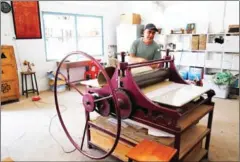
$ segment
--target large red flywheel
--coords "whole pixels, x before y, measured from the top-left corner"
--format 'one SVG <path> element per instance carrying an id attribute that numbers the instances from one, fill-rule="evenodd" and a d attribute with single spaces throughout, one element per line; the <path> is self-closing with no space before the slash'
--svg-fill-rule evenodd
<path id="1" fill-rule="evenodd" d="M 95 59 L 91 56 L 85 53 L 80 51 L 75 51 L 77 52 L 72 52 L 67 55 L 67 56 L 63 58 L 58 67 L 55 75 L 54 90 L 54 95 L 56 108 L 59 119 L 62 127 L 68 138 L 75 148 L 84 155 L 90 158 L 97 160 L 103 159 L 112 154 L 112 153 L 115 149 L 118 143 L 120 137 L 121 125 L 121 116 L 118 96 L 123 94 L 115 91 L 117 90 L 114 90 L 113 86 L 107 73 L 101 64 Z M 59 103 L 58 99 L 57 86 L 58 75 L 63 73 L 60 73 L 60 69 L 64 61 L 66 61 L 68 57 L 72 56 L 75 55 L 80 55 L 85 57 L 89 59 L 95 63 L 95 64 L 104 76 L 106 79 L 107 83 L 109 87 L 109 95 L 107 96 L 102 97 L 93 93 L 83 92 L 75 85 L 71 83 L 67 79 L 67 84 L 77 91 L 82 97 L 82 103 L 85 110 L 86 114 L 88 114 L 94 111 L 96 111 L 102 115 L 103 116 L 109 116 L 110 114 L 110 108 L 108 102 L 110 98 L 113 102 L 115 117 L 117 121 L 117 130 L 114 143 L 112 147 L 103 155 L 98 157 L 92 155 L 83 150 L 83 146 L 88 127 L 89 127 L 89 115 L 86 115 L 86 123 L 82 125 L 84 128 L 81 144 L 79 145 L 73 138 L 69 132 L 69 131 L 63 119 L 62 114 L 60 110 Z"/>

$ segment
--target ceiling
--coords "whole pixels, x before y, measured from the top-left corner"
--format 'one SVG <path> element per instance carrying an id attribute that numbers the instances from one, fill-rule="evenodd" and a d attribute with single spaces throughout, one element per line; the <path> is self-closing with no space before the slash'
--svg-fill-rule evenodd
<path id="1" fill-rule="evenodd" d="M 113 5 L 117 3 L 115 2 L 123 2 L 121 1 L 60 1 L 60 2 L 69 4 L 84 5 L 99 6 L 104 7 L 108 7 Z"/>
<path id="2" fill-rule="evenodd" d="M 58 1 L 61 3 L 77 5 L 84 5 L 97 6 L 106 7 L 110 7 L 114 5 L 118 5 L 125 2 L 129 2 L 127 1 Z M 160 5 L 165 8 L 167 8 L 167 7 L 179 4 L 189 3 L 191 1 L 152 1 L 154 3 Z M 139 1 L 134 1 L 137 2 Z M 150 2 L 151 2 L 151 1 L 147 1 Z"/>
<path id="3" fill-rule="evenodd" d="M 156 1 L 161 4 L 165 7 L 165 8 L 171 6 L 179 4 L 181 4 L 189 2 L 190 1 Z"/>

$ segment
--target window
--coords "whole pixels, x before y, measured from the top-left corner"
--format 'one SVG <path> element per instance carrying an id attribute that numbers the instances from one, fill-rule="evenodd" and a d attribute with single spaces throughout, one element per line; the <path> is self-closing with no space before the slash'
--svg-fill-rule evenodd
<path id="1" fill-rule="evenodd" d="M 103 18 L 100 16 L 91 16 L 71 14 L 56 13 L 48 12 L 43 12 L 43 21 L 45 41 L 46 56 L 47 60 L 54 60 L 61 59 L 65 56 L 70 52 L 75 51 L 82 51 L 93 56 L 103 56 Z M 80 57 L 74 58 L 79 59 Z"/>

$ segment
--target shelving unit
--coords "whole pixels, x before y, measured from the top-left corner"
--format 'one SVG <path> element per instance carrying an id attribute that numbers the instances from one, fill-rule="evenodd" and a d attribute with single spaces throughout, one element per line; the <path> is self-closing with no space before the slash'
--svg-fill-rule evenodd
<path id="1" fill-rule="evenodd" d="M 240 38 L 238 36 L 237 34 L 223 33 L 198 33 L 194 34 L 160 34 L 160 38 L 162 36 L 166 37 L 165 42 L 163 43 L 166 47 L 166 44 L 170 43 L 172 39 L 169 40 L 169 37 L 178 37 L 177 39 L 181 41 L 178 41 L 182 43 L 178 43 L 176 44 L 182 46 L 182 48 L 185 44 L 189 44 L 189 48 L 188 49 L 184 48 L 180 49 L 177 48 L 173 53 L 176 59 L 177 58 L 180 57 L 180 61 L 185 53 L 204 53 L 205 55 L 204 59 L 204 63 L 203 65 L 199 65 L 193 64 L 196 62 L 191 62 L 191 64 L 187 65 L 181 62 L 176 61 L 176 64 L 180 70 L 182 65 L 183 66 L 195 66 L 204 67 L 205 74 L 206 74 L 210 71 L 212 71 L 208 69 L 213 69 L 216 71 L 229 70 L 234 73 L 236 73 L 239 69 L 239 62 L 234 63 L 233 61 L 236 60 L 240 60 L 236 58 L 235 57 L 239 57 L 239 47 L 231 51 L 224 49 L 226 48 L 225 43 L 221 46 L 223 47 L 218 50 L 214 50 L 211 48 L 210 37 L 223 36 L 224 40 L 230 35 L 236 37 Z M 204 50 L 192 50 L 191 41 L 192 43 L 192 36 L 194 36 L 195 35 L 205 35 L 207 36 L 206 45 L 206 49 Z M 233 62 L 234 66 L 233 68 L 232 66 L 228 68 L 223 66 L 224 64 L 224 56 L 231 54 L 235 58 L 231 60 Z M 209 55 L 213 55 L 211 54 L 221 54 L 219 66 L 213 66 L 215 65 L 213 64 L 217 62 L 216 60 L 212 62 L 208 62 Z M 189 37 L 189 42 L 187 43 L 185 42 L 181 42 L 183 39 L 183 37 Z M 239 46 L 239 39 L 238 40 L 238 41 L 235 46 Z M 181 53 L 180 56 L 175 54 L 174 53 L 178 53 L 177 52 Z M 229 46 L 228 49 L 230 49 Z"/>
<path id="2" fill-rule="evenodd" d="M 217 93 L 215 97 L 226 98 L 226 95 L 220 93 L 226 90 L 222 89 L 219 89 L 219 87 L 213 84 L 211 85 L 205 85 L 210 81 L 212 76 L 216 73 L 221 71 L 228 70 L 234 75 L 239 74 L 239 34 L 223 33 L 197 33 L 195 34 L 164 34 L 158 35 L 162 38 L 164 38 L 160 43 L 164 45 L 165 48 L 168 43 L 172 43 L 176 44 L 176 49 L 172 53 L 175 58 L 175 63 L 179 71 L 188 70 L 190 66 L 197 67 L 202 67 L 204 70 L 204 79 L 207 80 L 203 86 L 209 86 L 213 88 Z M 198 35 L 202 35 L 206 35 L 206 48 L 198 50 L 192 48 L 192 40 L 193 36 Z M 216 43 L 212 43 L 215 38 L 221 36 L 225 39 L 223 44 Z M 161 53 L 164 55 L 164 52 Z"/>

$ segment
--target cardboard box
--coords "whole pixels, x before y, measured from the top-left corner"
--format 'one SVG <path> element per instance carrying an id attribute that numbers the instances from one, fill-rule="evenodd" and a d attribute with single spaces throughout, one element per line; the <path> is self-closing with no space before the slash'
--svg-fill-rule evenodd
<path id="1" fill-rule="evenodd" d="M 123 24 L 141 24 L 141 16 L 138 14 L 133 13 L 131 14 L 121 14 L 120 17 L 120 23 Z"/>
<path id="2" fill-rule="evenodd" d="M 236 33 L 237 34 L 238 33 L 239 34 L 240 25 L 229 25 L 229 27 L 228 32 L 231 33 Z"/>
<path id="3" fill-rule="evenodd" d="M 200 35 L 199 38 L 199 50 L 206 50 L 206 44 L 207 36 L 205 35 Z"/>
<path id="4" fill-rule="evenodd" d="M 193 35 L 192 38 L 192 50 L 198 50 L 199 48 L 198 49 L 199 45 L 199 36 L 197 35 Z"/>

